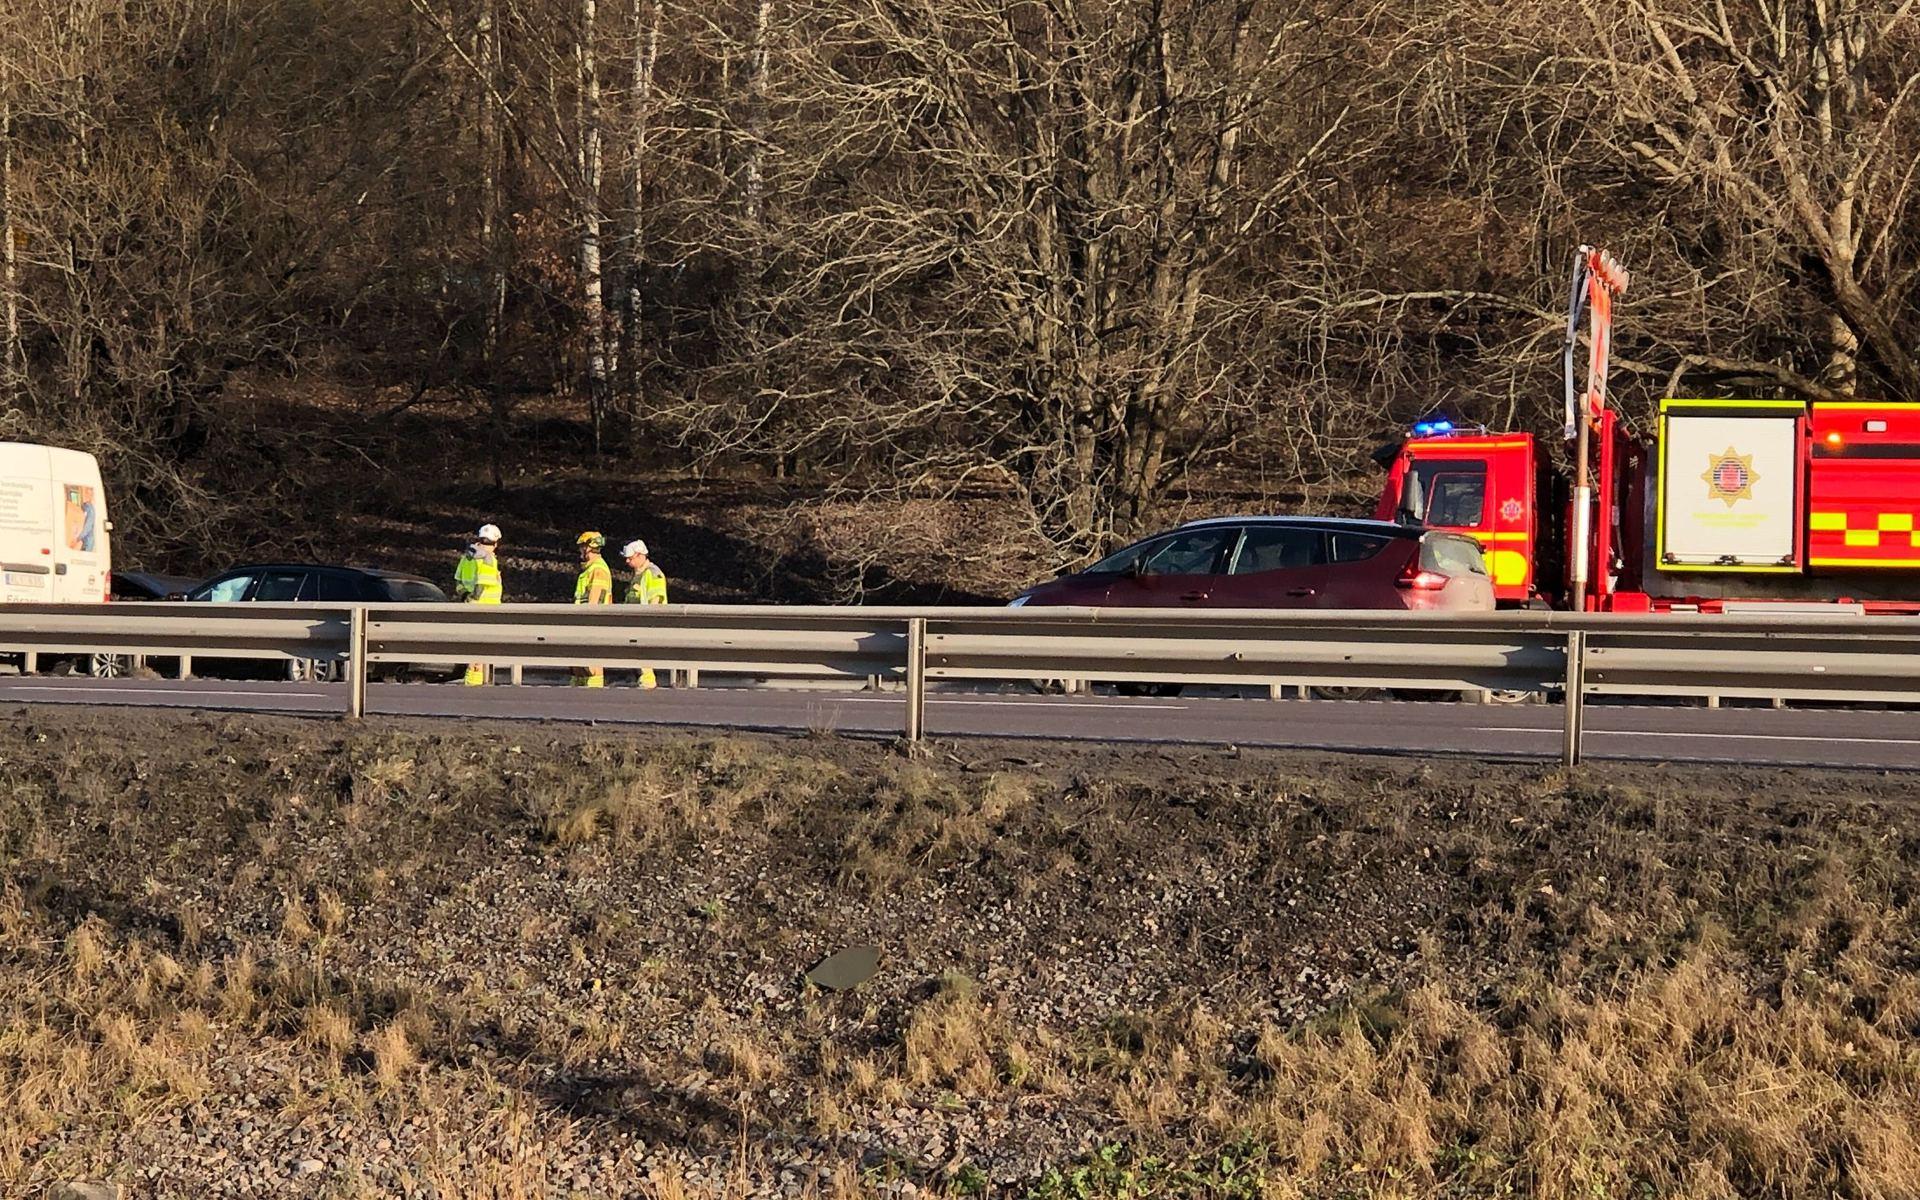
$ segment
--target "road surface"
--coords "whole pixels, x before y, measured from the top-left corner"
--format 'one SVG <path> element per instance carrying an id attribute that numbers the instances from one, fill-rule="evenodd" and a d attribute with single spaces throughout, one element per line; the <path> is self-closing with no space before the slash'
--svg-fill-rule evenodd
<path id="1" fill-rule="evenodd" d="M 1557 705 L 1498 706 L 1390 700 L 1349 702 L 1189 697 L 1154 699 L 1093 695 L 1051 696 L 934 691 L 928 695 L 928 735 L 1227 745 L 1423 755 L 1553 759 L 1559 755 L 1562 711 Z M 905 704 L 902 694 L 755 687 L 593 691 L 557 686 L 467 688 L 428 684 L 372 684 L 368 694 L 368 715 L 504 720 L 534 720 L 886 735 L 902 728 Z M 1726 708 L 1589 703 L 1586 754 L 1590 758 L 1920 770 L 1920 713 L 1881 710 Z M 0 704 L 154 707 L 332 716 L 345 709 L 344 686 L 243 681 L 0 677 Z"/>

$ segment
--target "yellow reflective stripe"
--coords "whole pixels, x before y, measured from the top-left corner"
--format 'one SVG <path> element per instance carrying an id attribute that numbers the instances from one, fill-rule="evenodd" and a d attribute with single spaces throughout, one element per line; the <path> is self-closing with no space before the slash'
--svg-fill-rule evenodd
<path id="1" fill-rule="evenodd" d="M 1912 532 L 1914 528 L 1914 518 L 1912 514 L 1887 513 L 1879 515 L 1877 519 L 1878 530 L 1882 532 Z"/>
<path id="2" fill-rule="evenodd" d="M 1880 545 L 1880 535 L 1877 531 L 1859 530 L 1849 530 L 1844 535 L 1844 544 L 1851 547 L 1874 547 Z"/>
<path id="3" fill-rule="evenodd" d="M 1483 542 L 1524 542 L 1529 540 L 1532 535 L 1523 531 L 1515 532 L 1470 532 L 1469 535 Z"/>
<path id="4" fill-rule="evenodd" d="M 1909 568 L 1920 567 L 1920 559 L 1875 558 L 1871 559 L 1837 558 L 1816 558 L 1809 559 L 1811 566 L 1836 567 Z"/>
<path id="5" fill-rule="evenodd" d="M 1920 402 L 1832 402 L 1814 401 L 1816 407 L 1823 411 L 1867 411 L 1890 410 L 1911 410 L 1920 409 Z"/>
<path id="6" fill-rule="evenodd" d="M 1810 528 L 1814 531 L 1822 531 L 1829 532 L 1845 530 L 1847 525 L 1846 514 L 1831 512 L 1813 512 L 1810 518 Z"/>
<path id="7" fill-rule="evenodd" d="M 1760 408 L 1790 410 L 1805 410 L 1806 401 L 1719 399 L 1690 399 L 1668 398 L 1661 401 L 1661 412 L 1684 408 Z"/>
<path id="8" fill-rule="evenodd" d="M 1516 586 L 1527 582 L 1530 570 L 1530 561 L 1525 555 L 1505 550 L 1495 550 L 1486 555 L 1495 586 Z"/>
<path id="9" fill-rule="evenodd" d="M 1487 440 L 1478 440 L 1443 438 L 1417 439 L 1421 444 L 1418 449 L 1423 450 L 1436 446 L 1444 446 L 1451 449 L 1507 449 L 1524 447 L 1530 444 L 1529 439 Z"/>

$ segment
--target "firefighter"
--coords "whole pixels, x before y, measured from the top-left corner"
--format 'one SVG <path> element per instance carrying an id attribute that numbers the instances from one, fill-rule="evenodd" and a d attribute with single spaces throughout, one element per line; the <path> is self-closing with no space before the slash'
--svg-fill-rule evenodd
<path id="1" fill-rule="evenodd" d="M 605 537 L 596 530 L 581 533 L 576 540 L 582 565 L 576 581 L 575 604 L 604 605 L 613 602 L 613 584 L 611 571 L 603 556 Z M 573 684 L 591 688 L 605 687 L 604 670 L 600 665 L 573 668 Z"/>
<path id="2" fill-rule="evenodd" d="M 650 560 L 646 543 L 640 539 L 635 539 L 622 548 L 622 556 L 634 574 L 624 599 L 627 604 L 667 604 L 667 586 L 664 573 Z M 654 669 L 644 665 L 640 671 L 638 686 L 644 689 L 653 689 L 658 685 Z"/>
<path id="3" fill-rule="evenodd" d="M 493 523 L 482 524 L 476 533 L 474 542 L 458 561 L 454 574 L 455 594 L 459 602 L 497 605 L 503 601 L 503 585 L 497 558 L 497 548 L 502 536 L 500 529 Z M 472 663 L 467 666 L 463 682 L 467 686 L 482 686 L 488 681 L 488 666 L 482 663 Z"/>

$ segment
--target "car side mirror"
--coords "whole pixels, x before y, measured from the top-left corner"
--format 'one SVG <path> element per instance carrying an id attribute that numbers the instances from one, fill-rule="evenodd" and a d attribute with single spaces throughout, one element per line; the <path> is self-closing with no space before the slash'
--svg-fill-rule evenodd
<path id="1" fill-rule="evenodd" d="M 1146 569 L 1146 559 L 1144 555 L 1133 560 L 1129 565 L 1127 574 L 1136 578 L 1144 576 L 1148 573 Z"/>

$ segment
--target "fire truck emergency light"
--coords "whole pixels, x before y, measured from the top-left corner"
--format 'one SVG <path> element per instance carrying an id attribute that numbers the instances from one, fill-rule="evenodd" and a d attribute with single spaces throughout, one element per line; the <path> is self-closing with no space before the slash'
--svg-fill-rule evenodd
<path id="1" fill-rule="evenodd" d="M 1454 426 L 1450 420 L 1439 420 L 1437 421 L 1425 421 L 1416 423 L 1413 428 L 1414 435 L 1418 437 L 1424 437 L 1444 435 L 1453 432 Z"/>

